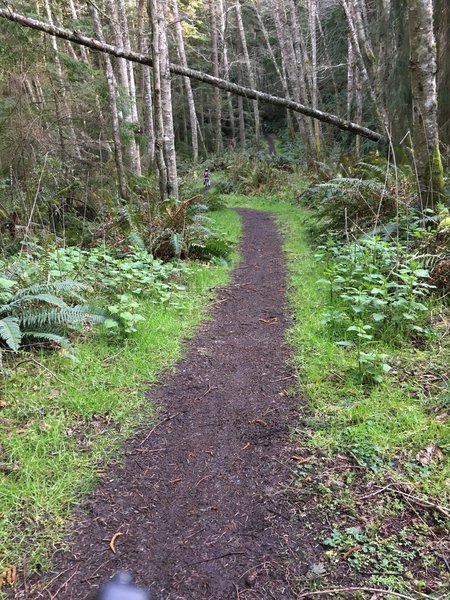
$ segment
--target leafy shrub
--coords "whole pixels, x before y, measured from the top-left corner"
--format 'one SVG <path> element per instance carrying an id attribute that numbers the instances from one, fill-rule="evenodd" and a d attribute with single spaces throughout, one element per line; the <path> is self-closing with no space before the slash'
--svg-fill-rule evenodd
<path id="1" fill-rule="evenodd" d="M 397 231 L 399 216 L 406 215 L 406 224 L 412 225 L 411 221 L 415 212 L 409 212 L 412 205 L 416 205 L 416 198 L 413 178 L 407 173 L 390 165 L 380 166 L 361 162 L 351 169 L 349 175 L 335 177 L 323 183 L 315 184 L 299 195 L 298 200 L 308 207 L 314 209 L 314 214 L 311 220 L 311 227 L 315 234 L 332 232 L 356 238 L 364 231 L 370 230 L 376 234 L 389 236 Z M 394 227 L 388 225 L 392 219 L 396 220 Z"/>
<path id="2" fill-rule="evenodd" d="M 227 175 L 231 183 L 238 192 L 245 194 L 273 193 L 279 191 L 286 179 L 286 175 L 269 162 L 265 161 L 246 158 L 240 158 L 231 164 L 227 171 Z"/>
<path id="3" fill-rule="evenodd" d="M 376 238 L 367 238 L 353 243 L 342 245 L 333 241 L 318 249 L 318 256 L 327 262 L 326 277 L 320 281 L 329 288 L 331 302 L 340 310 L 327 315 L 327 323 L 344 324 L 346 333 L 354 331 L 355 324 L 364 323 L 364 327 L 370 327 L 370 336 L 381 337 L 386 331 L 389 337 L 409 335 L 414 332 L 423 333 L 428 310 L 423 301 L 433 287 L 428 282 L 429 272 L 413 261 L 409 261 L 402 248 Z"/>
<path id="4" fill-rule="evenodd" d="M 323 315 L 323 324 L 342 347 L 354 347 L 357 352 L 357 374 L 362 383 L 379 383 L 391 369 L 388 355 L 377 352 L 375 345 L 378 340 L 384 340 L 390 343 L 399 343 L 412 336 L 424 336 L 431 332 L 427 325 L 429 310 L 424 301 L 434 287 L 429 283 L 429 272 L 409 257 L 403 247 L 375 238 L 364 238 L 358 241 L 346 244 L 338 243 L 332 239 L 317 249 L 317 256 L 325 263 L 324 276 L 318 283 L 327 287 L 329 294 L 329 308 Z"/>

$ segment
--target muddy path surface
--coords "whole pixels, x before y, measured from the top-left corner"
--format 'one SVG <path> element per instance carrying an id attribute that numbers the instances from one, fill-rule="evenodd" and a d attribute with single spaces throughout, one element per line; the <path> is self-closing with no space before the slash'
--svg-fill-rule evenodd
<path id="1" fill-rule="evenodd" d="M 290 561 L 299 564 L 314 553 L 302 531 L 298 531 L 297 520 L 283 491 L 292 478 L 288 463 L 289 427 L 295 424 L 300 399 L 289 395 L 288 389 L 293 382 L 293 372 L 284 338 L 287 325 L 285 269 L 280 237 L 274 222 L 267 213 L 240 209 L 244 224 L 242 247 L 243 259 L 228 287 L 219 291 L 212 317 L 189 345 L 186 356 L 164 383 L 149 390 L 148 397 L 160 404 L 164 409 L 157 426 L 143 431 L 127 444 L 125 465 L 112 469 L 84 504 L 83 511 L 74 527 L 70 551 L 56 553 L 53 573 L 16 597 L 78 600 L 92 598 L 99 585 L 119 569 L 127 569 L 160 600 L 294 599 L 286 567 Z M 115 552 L 110 549 L 110 542 L 116 532 Z"/>

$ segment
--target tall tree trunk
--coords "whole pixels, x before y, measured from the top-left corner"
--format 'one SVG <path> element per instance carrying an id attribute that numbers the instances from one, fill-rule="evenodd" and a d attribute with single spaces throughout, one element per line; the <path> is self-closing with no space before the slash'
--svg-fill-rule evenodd
<path id="1" fill-rule="evenodd" d="M 141 65 L 141 81 L 143 102 L 142 107 L 144 130 L 146 138 L 146 165 L 149 170 L 153 167 L 155 158 L 155 138 L 153 114 L 153 105 L 151 79 L 151 71 L 149 67 L 145 65 Z M 143 54 L 148 54 L 149 49 L 144 37 L 144 22 L 145 6 L 146 0 L 138 0 L 137 6 L 138 16 L 138 42 L 139 52 Z"/>
<path id="2" fill-rule="evenodd" d="M 132 97 L 130 89 L 130 74 L 127 62 L 124 58 L 117 58 L 121 91 L 124 96 L 124 100 L 122 103 L 122 110 L 123 120 L 127 128 L 127 141 L 126 148 L 132 173 L 141 174 L 140 153 L 135 137 L 134 128 L 137 121 L 133 117 L 134 110 Z M 106 0 L 115 45 L 122 51 L 126 50 L 124 43 L 123 33 L 118 11 L 117 2 L 114 0 Z"/>
<path id="3" fill-rule="evenodd" d="M 169 57 L 166 27 L 166 20 L 167 0 L 149 0 L 148 9 L 152 32 L 153 83 L 154 105 L 156 137 L 156 152 L 161 198 L 165 199 L 169 197 L 178 199 L 178 184 L 175 145 L 172 110 L 171 83 L 169 64 Z"/>
<path id="4" fill-rule="evenodd" d="M 247 72 L 248 80 L 249 83 L 252 88 L 256 88 L 256 82 L 254 74 L 249 55 L 245 32 L 243 24 L 240 0 L 237 0 L 235 7 L 236 13 L 236 21 L 239 34 L 240 42 L 243 54 Z M 259 105 L 258 100 L 252 100 L 253 108 L 255 132 L 255 140 L 257 145 L 259 144 L 260 136 L 260 126 Z"/>
<path id="5" fill-rule="evenodd" d="M 219 77 L 218 35 L 217 22 L 216 0 L 209 0 L 210 26 L 212 73 L 214 77 Z M 213 89 L 213 113 L 214 129 L 216 133 L 216 146 L 215 150 L 217 154 L 221 153 L 223 148 L 221 106 L 221 94 L 219 89 Z"/>
<path id="6" fill-rule="evenodd" d="M 284 4 L 284 0 L 271 0 L 272 12 L 276 28 L 277 36 L 280 46 L 281 55 L 285 66 L 288 79 L 292 89 L 292 94 L 295 101 L 303 104 L 302 97 L 305 98 L 305 93 L 304 82 L 301 82 L 300 74 L 297 68 L 297 60 L 292 40 L 292 36 L 289 35 L 288 23 Z M 315 153 L 313 147 L 312 125 L 303 115 L 296 115 L 297 120 L 304 149 L 305 161 L 310 168 L 314 167 Z"/>
<path id="7" fill-rule="evenodd" d="M 362 123 L 363 113 L 363 80 L 360 69 L 357 64 L 355 67 L 355 87 L 356 109 L 355 121 L 358 123 Z M 358 134 L 355 139 L 355 151 L 356 157 L 359 161 L 360 156 L 361 144 L 361 139 Z"/>
<path id="8" fill-rule="evenodd" d="M 55 36 L 51 36 L 51 43 L 54 53 L 55 76 L 57 87 L 55 90 L 55 103 L 58 116 L 62 154 L 64 158 L 67 149 L 65 141 L 66 131 L 69 141 L 71 154 L 80 161 L 81 155 L 79 146 L 73 123 L 72 111 L 67 97 L 66 88 L 62 67 L 59 55 L 57 40 Z M 48 20 L 51 25 L 55 25 L 49 0 L 45 0 L 45 8 Z"/>
<path id="9" fill-rule="evenodd" d="M 351 121 L 352 115 L 352 104 L 355 92 L 355 67 L 354 52 L 352 42 L 350 36 L 348 36 L 348 42 L 347 65 L 347 119 Z"/>
<path id="10" fill-rule="evenodd" d="M 128 89 L 130 100 L 131 113 L 134 124 L 137 124 L 139 120 L 136 95 L 136 87 L 134 71 L 134 66 L 131 61 L 127 61 L 128 83 Z M 122 35 L 123 46 L 126 51 L 130 51 L 131 49 L 128 21 L 126 10 L 125 0 L 116 0 L 118 8 L 118 12 L 120 31 Z"/>
<path id="11" fill-rule="evenodd" d="M 198 162 L 198 142 L 197 119 L 194 96 L 190 79 L 184 76 L 183 81 L 186 92 L 189 114 L 189 120 L 190 124 L 193 159 L 194 164 Z M 177 0 L 171 0 L 176 36 L 177 46 L 177 50 L 181 66 L 187 67 L 187 61 L 185 49 L 182 29 Z"/>
<path id="12" fill-rule="evenodd" d="M 238 109 L 239 131 L 239 139 L 241 147 L 245 148 L 246 143 L 245 120 L 243 99 L 240 95 L 238 98 Z"/>
<path id="13" fill-rule="evenodd" d="M 111 120 L 114 148 L 114 152 L 120 195 L 122 199 L 126 200 L 128 196 L 127 182 L 123 160 L 122 144 L 120 134 L 120 125 L 117 104 L 117 100 L 116 87 L 111 58 L 108 54 L 103 54 L 103 58 L 108 91 L 109 102 L 111 114 Z M 100 16 L 97 8 L 92 4 L 90 4 L 90 10 L 94 24 L 94 29 L 99 40 L 104 41 L 104 36 Z"/>
<path id="14" fill-rule="evenodd" d="M 413 135 L 414 154 L 418 179 L 419 189 L 422 207 L 433 207 L 444 191 L 443 169 L 439 145 L 438 125 L 437 120 L 436 47 L 433 25 L 433 7 L 432 0 L 407 0 L 410 44 L 410 58 L 411 88 L 413 100 L 413 118 L 414 122 Z"/>
<path id="15" fill-rule="evenodd" d="M 275 54 L 275 53 L 270 40 L 270 37 L 260 13 L 260 6 L 256 6 L 255 0 L 251 0 L 257 20 L 265 41 L 268 52 L 276 73 L 277 73 L 285 97 L 290 99 L 290 93 L 287 79 L 285 66 L 282 57 L 281 60 L 281 71 Z M 291 114 L 289 110 L 287 110 L 286 118 L 287 118 L 288 131 L 293 135 L 293 126 Z"/>
<path id="16" fill-rule="evenodd" d="M 226 37 L 227 23 L 227 19 L 223 0 L 218 0 L 221 45 L 222 55 L 222 70 L 224 79 L 229 79 L 230 69 L 229 70 L 228 47 Z M 227 92 L 227 103 L 231 134 L 231 147 L 234 148 L 236 143 L 236 129 L 233 105 L 232 96 L 230 92 Z"/>
<path id="17" fill-rule="evenodd" d="M 74 24 L 76 25 L 78 21 L 78 13 L 75 5 L 74 0 L 68 0 L 69 7 L 71 16 Z M 89 57 L 88 52 L 86 48 L 82 46 L 78 46 L 80 53 L 81 58 L 83 63 L 87 65 L 89 65 Z"/>
<path id="18" fill-rule="evenodd" d="M 318 81 L 317 44 L 317 11 L 316 0 L 308 0 L 308 19 L 310 36 L 311 52 L 311 96 L 312 106 L 316 111 L 318 108 L 319 98 Z M 317 157 L 320 158 L 321 150 L 321 136 L 320 123 L 314 120 L 313 124 L 316 153 Z"/>
<path id="19" fill-rule="evenodd" d="M 359 64 L 362 77 L 367 83 L 368 91 L 374 106 L 377 115 L 377 119 L 382 129 L 385 131 L 389 124 L 386 109 L 383 100 L 383 93 L 375 64 L 375 58 L 369 42 L 361 23 L 361 6 L 354 0 L 341 0 L 347 20 L 348 28 L 352 43 L 354 52 Z"/>

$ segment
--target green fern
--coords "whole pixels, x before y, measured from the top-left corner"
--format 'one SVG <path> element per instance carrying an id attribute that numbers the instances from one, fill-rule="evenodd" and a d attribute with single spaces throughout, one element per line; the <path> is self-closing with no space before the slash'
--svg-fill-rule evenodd
<path id="1" fill-rule="evenodd" d="M 0 339 L 4 340 L 7 346 L 14 351 L 17 352 L 20 346 L 21 341 L 22 337 L 22 333 L 20 328 L 18 319 L 14 317 L 5 317 L 0 320 Z"/>
<path id="2" fill-rule="evenodd" d="M 111 317 L 108 311 L 87 305 L 77 305 L 75 306 L 67 306 L 60 309 L 57 308 L 29 311 L 19 317 L 19 323 L 25 334 L 28 329 L 35 327 L 40 328 L 48 326 L 54 326 L 73 325 L 82 323 L 97 324 L 103 323 L 106 319 Z"/>
<path id="3" fill-rule="evenodd" d="M 69 280 L 63 280 L 45 284 L 35 284 L 27 288 L 23 288 L 15 293 L 15 298 L 20 298 L 24 296 L 30 296 L 40 294 L 58 294 L 65 293 L 69 294 L 73 297 L 78 298 L 80 297 L 78 293 L 80 291 L 86 290 L 88 286 L 80 282 Z"/>
<path id="4" fill-rule="evenodd" d="M 0 306 L 0 340 L 14 351 L 18 351 L 22 342 L 26 340 L 41 340 L 57 344 L 69 350 L 71 345 L 65 334 L 68 327 L 78 324 L 99 324 L 114 318 L 107 310 L 85 304 L 83 298 L 78 292 L 87 288 L 83 284 L 67 280 L 46 284 L 36 284 L 9 294 Z M 78 300 L 79 304 L 73 305 L 68 302 Z M 62 295 L 70 299 L 63 298 Z"/>
<path id="5" fill-rule="evenodd" d="M 18 297 L 15 295 L 14 299 L 10 301 L 7 305 L 0 306 L 0 314 L 6 307 L 9 311 L 21 307 L 27 303 L 43 303 L 52 305 L 57 306 L 62 308 L 67 307 L 67 303 L 60 298 L 52 294 L 46 294 L 42 293 L 42 294 L 27 295 Z"/>
<path id="6" fill-rule="evenodd" d="M 183 247 L 183 240 L 182 235 L 176 232 L 172 232 L 170 239 L 170 243 L 174 253 L 178 259 L 181 255 Z"/>

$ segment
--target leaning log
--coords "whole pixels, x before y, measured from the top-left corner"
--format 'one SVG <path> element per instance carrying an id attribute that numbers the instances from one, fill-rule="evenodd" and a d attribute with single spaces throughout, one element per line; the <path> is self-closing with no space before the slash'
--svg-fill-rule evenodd
<path id="1" fill-rule="evenodd" d="M 229 81 L 192 69 L 175 64 L 170 64 L 171 73 L 193 79 L 221 89 L 239 96 L 254 100 L 258 100 L 272 105 L 281 106 L 334 126 L 342 130 L 348 131 L 376 142 L 386 142 L 385 136 L 375 131 L 347 120 L 342 119 L 335 115 L 306 106 L 291 100 L 269 94 L 233 83 Z M 127 51 L 85 35 L 77 31 L 72 31 L 20 14 L 8 8 L 0 8 L 0 17 L 19 24 L 66 40 L 86 47 L 137 63 L 152 66 L 152 61 L 149 56 L 132 51 Z"/>

